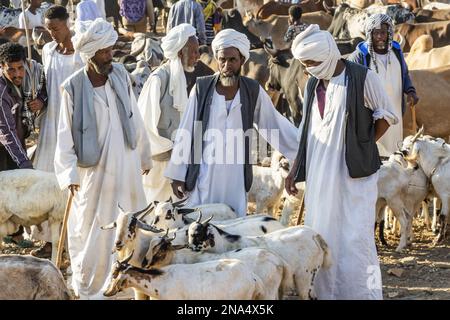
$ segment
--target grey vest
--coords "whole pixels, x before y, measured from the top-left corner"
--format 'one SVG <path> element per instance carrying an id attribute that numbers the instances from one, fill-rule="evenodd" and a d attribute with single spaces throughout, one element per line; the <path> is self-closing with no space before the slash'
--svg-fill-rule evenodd
<path id="1" fill-rule="evenodd" d="M 199 77 L 196 82 L 197 114 L 196 121 L 201 121 L 201 132 L 199 128 L 194 128 L 191 149 L 191 161 L 188 167 L 185 180 L 186 190 L 191 191 L 195 186 L 199 173 L 203 147 L 203 138 L 208 125 L 210 110 L 214 92 L 219 76 L 220 75 L 216 74 L 211 76 Z M 253 121 L 255 108 L 260 89 L 258 81 L 245 77 L 241 76 L 239 82 L 241 109 L 243 131 L 246 132 L 253 127 Z M 243 166 L 245 181 L 245 191 L 249 191 L 253 181 L 252 166 L 250 163 L 251 137 L 246 137 L 244 142 L 245 150 L 245 162 Z"/>
<path id="2" fill-rule="evenodd" d="M 381 163 L 375 139 L 375 128 L 373 120 L 373 111 L 365 107 L 364 100 L 364 85 L 368 68 L 348 61 L 344 61 L 346 66 L 345 75 L 347 82 L 346 113 L 345 154 L 345 158 L 350 177 L 355 178 L 367 177 L 376 172 L 380 167 Z M 296 160 L 297 165 L 296 169 L 295 182 L 306 181 L 306 166 L 307 138 L 311 115 L 311 110 L 319 80 L 317 78 L 311 77 L 308 81 L 305 92 L 305 105 L 304 124 Z"/>
<path id="3" fill-rule="evenodd" d="M 98 141 L 97 126 L 94 105 L 94 89 L 89 79 L 85 68 L 82 68 L 64 82 L 63 86 L 70 96 L 73 102 L 72 129 L 72 135 L 78 166 L 83 167 L 91 167 L 96 165 L 100 159 L 101 151 Z M 109 76 L 111 86 L 116 94 L 116 98 L 118 112 L 125 140 L 127 144 L 131 149 L 135 149 L 137 144 L 136 131 L 133 122 L 133 113 L 131 110 L 130 94 L 132 94 L 128 79 L 128 74 L 122 65 L 113 63 L 113 70 Z"/>
<path id="4" fill-rule="evenodd" d="M 157 127 L 159 135 L 164 138 L 171 139 L 172 135 L 175 130 L 179 128 L 180 120 L 180 113 L 177 109 L 173 107 L 173 97 L 169 94 L 170 74 L 170 70 L 169 61 L 155 70 L 154 75 L 158 76 L 161 82 L 160 97 L 160 103 L 161 115 Z"/>

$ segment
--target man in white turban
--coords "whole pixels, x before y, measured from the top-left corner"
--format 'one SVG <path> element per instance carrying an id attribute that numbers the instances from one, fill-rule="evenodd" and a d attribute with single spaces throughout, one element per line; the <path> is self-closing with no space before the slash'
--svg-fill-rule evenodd
<path id="1" fill-rule="evenodd" d="M 375 14 L 367 18 L 365 29 L 366 37 L 366 41 L 360 43 L 353 54 L 347 60 L 364 65 L 377 73 L 381 79 L 385 89 L 394 107 L 395 114 L 401 120 L 395 125 L 391 126 L 383 137 L 377 143 L 379 150 L 381 156 L 387 158 L 398 149 L 398 145 L 403 139 L 403 121 L 401 121 L 406 110 L 406 104 L 410 106 L 417 104 L 418 100 L 415 89 L 410 78 L 408 69 L 399 43 L 393 40 L 394 28 L 391 18 L 385 14 Z"/>
<path id="2" fill-rule="evenodd" d="M 182 118 L 180 128 L 177 132 L 171 159 L 164 175 L 171 179 L 174 194 L 179 198 L 188 197 L 187 205 L 195 205 L 211 203 L 223 203 L 232 207 L 239 216 L 245 216 L 247 212 L 247 194 L 252 184 L 252 165 L 255 161 L 251 157 L 252 128 L 256 126 L 260 135 L 291 160 L 295 156 L 297 147 L 295 142 L 297 130 L 289 121 L 276 111 L 269 97 L 256 80 L 241 76 L 242 65 L 248 60 L 250 44 L 246 36 L 232 29 L 227 29 L 218 33 L 212 43 L 213 52 L 218 64 L 219 72 L 211 76 L 199 78 L 191 92 L 187 108 Z"/>
<path id="3" fill-rule="evenodd" d="M 147 201 L 166 201 L 173 195 L 169 180 L 162 175 L 171 156 L 175 131 L 179 126 L 181 115 L 187 106 L 188 96 L 185 72 L 192 72 L 199 57 L 199 46 L 195 28 L 189 24 L 183 23 L 170 30 L 162 40 L 162 47 L 165 56 L 168 60 L 154 71 L 147 80 L 139 97 L 138 104 L 151 144 L 153 164 L 154 168 L 150 174 L 143 177 L 144 188 Z"/>
<path id="4" fill-rule="evenodd" d="M 305 205 L 306 209 L 305 224 L 321 234 L 330 248 L 333 259 L 333 265 L 327 270 L 322 269 L 318 272 L 315 288 L 319 299 L 382 299 L 381 276 L 374 239 L 375 205 L 377 198 L 377 171 L 381 164 L 376 143 L 390 125 L 398 121 L 394 114 L 389 100 L 377 75 L 363 66 L 343 60 L 330 33 L 326 31 L 321 31 L 317 25 L 311 25 L 294 39 L 292 49 L 295 58 L 299 59 L 311 77 L 307 82 L 303 107 L 303 117 L 299 132 L 299 148 L 295 162 L 286 182 L 286 188 L 289 194 L 296 194 L 295 182 L 306 181 Z"/>
<path id="5" fill-rule="evenodd" d="M 112 63 L 112 48 L 118 37 L 111 24 L 101 19 L 90 22 L 85 22 L 77 25 L 76 34 L 73 40 L 75 52 L 79 54 L 87 66 L 76 72 L 62 84 L 62 98 L 55 156 L 55 170 L 61 190 L 69 189 L 74 198 L 71 212 L 68 223 L 68 249 L 73 273 L 72 278 L 72 285 L 76 294 L 82 299 L 102 299 L 104 290 L 108 283 L 108 274 L 115 256 L 111 254 L 114 243 L 114 231 L 102 231 L 100 227 L 115 221 L 119 213 L 119 206 L 126 211 L 136 211 L 146 207 L 141 175 L 148 173 L 151 167 L 150 147 L 127 72 L 122 65 Z"/>

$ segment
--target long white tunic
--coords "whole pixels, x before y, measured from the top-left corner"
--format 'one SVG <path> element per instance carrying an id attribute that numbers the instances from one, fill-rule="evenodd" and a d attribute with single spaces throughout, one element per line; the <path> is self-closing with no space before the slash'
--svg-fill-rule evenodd
<path id="1" fill-rule="evenodd" d="M 377 143 L 380 155 L 383 156 L 388 157 L 398 149 L 399 142 L 400 144 L 403 139 L 402 105 L 402 98 L 403 94 L 401 66 L 395 54 L 392 50 L 389 52 L 390 64 L 388 64 L 388 54 L 381 55 L 376 53 L 374 53 L 376 57 L 378 70 L 378 74 L 383 84 L 383 86 L 390 100 L 393 107 L 393 112 L 399 120 L 397 124 L 390 126 L 384 135 Z M 371 69 L 375 70 L 374 66 L 371 63 Z"/>
<path id="2" fill-rule="evenodd" d="M 375 204 L 377 197 L 377 173 L 365 178 L 353 179 L 349 175 L 345 160 L 345 132 L 346 96 L 345 71 L 330 80 L 326 93 L 326 100 L 323 120 L 320 116 L 316 97 L 313 104 L 307 143 L 306 184 L 305 203 L 306 209 L 305 224 L 321 234 L 329 246 L 333 261 L 331 268 L 327 270 L 321 269 L 317 275 L 315 286 L 318 299 L 382 299 L 381 277 L 374 238 Z M 390 123 L 394 123 L 396 119 L 379 79 L 375 73 L 369 70 L 364 87 L 364 97 L 366 106 L 374 111 L 374 119 L 384 118 Z"/>
<path id="3" fill-rule="evenodd" d="M 138 104 L 151 145 L 152 156 L 157 156 L 173 149 L 173 140 L 160 136 L 157 126 L 161 117 L 160 96 L 160 92 L 161 82 L 159 77 L 153 75 L 147 80 L 139 97 Z M 171 197 L 175 199 L 169 180 L 163 174 L 169 160 L 163 161 L 153 160 L 153 170 L 147 175 L 142 177 L 147 201 L 166 201 Z"/>
<path id="4" fill-rule="evenodd" d="M 43 49 L 42 59 L 46 78 L 46 86 L 48 94 L 47 107 L 39 118 L 39 133 L 36 150 L 33 159 L 33 168 L 49 172 L 54 172 L 54 158 L 56 146 L 58 123 L 61 104 L 61 84 L 77 70 L 83 66 L 82 62 L 79 55 L 63 55 L 57 52 L 56 48 L 57 44 L 54 41 L 45 45 Z M 32 227 L 32 232 L 31 237 L 36 240 L 51 242 L 51 233 L 47 221 L 42 224 L 42 230 L 40 233 L 36 227 Z"/>
<path id="5" fill-rule="evenodd" d="M 214 91 L 208 125 L 208 129 L 205 134 L 205 141 L 199 175 L 195 186 L 188 196 L 188 205 L 196 205 L 210 203 L 224 203 L 232 207 L 240 217 L 247 214 L 247 199 L 244 182 L 244 147 L 242 135 L 233 135 L 243 131 L 240 97 L 239 90 L 235 95 L 228 113 L 224 96 L 220 95 Z M 275 109 L 267 93 L 260 87 L 254 115 L 254 125 L 262 137 L 289 159 L 295 159 L 298 146 L 296 140 L 297 128 L 279 113 Z M 183 117 L 175 139 L 175 144 L 171 159 L 164 175 L 171 179 L 185 181 L 187 167 L 186 160 L 190 160 L 191 140 L 194 122 L 197 112 L 197 105 L 195 89 L 192 89 L 187 108 Z M 183 159 L 178 158 L 181 154 Z"/>
<path id="6" fill-rule="evenodd" d="M 133 93 L 131 96 L 133 117 L 138 137 L 138 147 L 133 151 L 126 145 L 117 109 L 115 94 L 108 81 L 103 87 L 95 88 L 93 105 L 95 109 L 98 132 L 98 140 L 101 147 L 101 154 L 99 162 L 96 166 L 88 168 L 77 167 L 77 158 L 74 152 L 74 145 L 71 132 L 73 104 L 68 93 L 63 90 L 60 120 L 58 130 L 58 138 L 55 159 L 55 166 L 58 182 L 63 190 L 71 184 L 80 184 L 80 189 L 74 198 L 68 224 L 68 246 L 73 274 L 72 283 L 75 293 L 83 299 L 103 299 L 102 294 L 106 287 L 111 266 L 115 258 L 111 253 L 113 247 L 114 237 L 114 231 L 102 231 L 100 227 L 114 221 L 119 213 L 118 204 L 125 210 L 138 210 L 147 206 L 142 185 L 142 170 L 151 168 L 151 159 L 149 143 Z"/>

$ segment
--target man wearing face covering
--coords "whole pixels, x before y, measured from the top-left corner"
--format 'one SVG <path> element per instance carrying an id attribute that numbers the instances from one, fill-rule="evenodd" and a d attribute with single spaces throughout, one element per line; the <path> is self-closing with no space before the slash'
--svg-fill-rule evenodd
<path id="1" fill-rule="evenodd" d="M 334 262 L 328 270 L 322 269 L 318 272 L 315 284 L 316 293 L 319 299 L 382 299 L 381 276 L 374 239 L 375 207 L 377 196 L 377 171 L 381 165 L 376 143 L 390 125 L 399 121 L 392 110 L 390 102 L 376 73 L 362 66 L 342 59 L 334 40 L 329 32 L 320 30 L 317 25 L 311 25 L 294 39 L 292 47 L 293 55 L 304 65 L 311 76 L 306 85 L 302 122 L 299 129 L 299 149 L 292 169 L 286 181 L 286 188 L 289 194 L 297 194 L 295 182 L 306 181 L 305 205 L 306 211 L 305 224 L 321 234 L 329 246 Z"/>
<path id="2" fill-rule="evenodd" d="M 68 252 L 70 256 L 72 272 L 72 285 L 76 295 L 83 299 L 104 299 L 103 293 L 108 283 L 108 275 L 116 255 L 111 254 L 114 244 L 114 231 L 102 231 L 100 228 L 116 220 L 120 211 L 119 206 L 127 212 L 135 212 L 147 206 L 142 183 L 142 174 L 147 174 L 152 166 L 149 141 L 137 105 L 128 74 L 122 65 L 112 63 L 112 48 L 118 37 L 111 24 L 100 18 L 93 21 L 77 22 L 75 36 L 73 40 L 75 53 L 79 54 L 86 66 L 78 70 L 62 84 L 61 108 L 60 112 L 55 157 L 55 171 L 61 190 L 68 189 L 74 195 L 72 208 L 68 221 Z"/>
<path id="3" fill-rule="evenodd" d="M 406 101 L 408 105 L 417 104 L 418 100 L 415 89 L 411 81 L 406 63 L 404 59 L 402 51 L 399 44 L 393 40 L 394 29 L 391 18 L 387 15 L 383 14 L 376 14 L 369 17 L 366 22 L 365 33 L 366 31 L 366 40 L 358 45 L 355 51 L 348 59 L 349 60 L 364 65 L 377 73 L 381 79 L 385 89 L 393 105 L 395 114 L 399 119 L 398 123 L 390 127 L 382 138 L 377 143 L 380 155 L 384 157 L 388 157 L 398 149 L 398 143 L 403 140 L 403 129 L 402 116 L 406 109 L 404 95 L 406 95 Z"/>

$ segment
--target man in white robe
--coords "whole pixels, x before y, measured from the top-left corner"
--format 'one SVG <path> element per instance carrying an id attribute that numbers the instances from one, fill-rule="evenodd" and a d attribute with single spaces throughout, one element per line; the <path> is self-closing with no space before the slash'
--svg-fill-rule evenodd
<path id="1" fill-rule="evenodd" d="M 317 275 L 315 289 L 319 299 L 382 299 L 381 276 L 374 239 L 375 207 L 377 196 L 377 171 L 381 163 L 375 142 L 385 132 L 389 125 L 398 121 L 378 76 L 374 72 L 354 63 L 343 60 L 331 34 L 326 31 L 321 31 L 317 25 L 311 25 L 294 39 L 292 48 L 294 57 L 300 60 L 312 76 L 308 81 L 303 108 L 303 119 L 299 129 L 300 144 L 295 162 L 289 175 L 286 180 L 286 188 L 289 194 L 297 194 L 295 182 L 306 181 L 305 204 L 306 211 L 305 224 L 323 236 L 329 247 L 333 260 L 332 266 L 327 270 L 321 269 Z"/>
<path id="2" fill-rule="evenodd" d="M 241 68 L 249 56 L 250 43 L 245 35 L 232 29 L 227 29 L 218 33 L 211 45 L 219 67 L 219 73 L 198 79 L 190 95 L 188 104 L 175 139 L 175 144 L 169 164 L 166 169 L 165 176 L 171 179 L 174 193 L 179 198 L 188 197 L 187 205 L 196 205 L 208 203 L 224 203 L 232 207 L 240 217 L 247 214 L 247 193 L 251 185 L 252 173 L 251 174 L 250 148 L 245 142 L 244 131 L 247 135 L 253 126 L 257 128 L 260 135 L 290 160 L 295 156 L 297 147 L 295 142 L 297 129 L 275 109 L 269 97 L 256 81 L 240 75 Z M 204 125 L 204 134 L 198 131 L 199 120 Z M 193 144 L 203 144 L 199 149 L 194 148 Z M 195 150 L 191 154 L 191 147 Z M 199 97 L 204 97 L 198 102 Z"/>
<path id="3" fill-rule="evenodd" d="M 403 140 L 403 122 L 401 121 L 407 105 L 409 106 L 417 104 L 418 100 L 415 89 L 411 81 L 406 63 L 399 43 L 393 40 L 394 29 L 391 18 L 387 15 L 383 14 L 376 14 L 369 17 L 366 21 L 365 31 L 366 35 L 366 41 L 359 44 L 356 50 L 349 58 L 349 60 L 364 65 L 377 73 L 381 80 L 390 100 L 397 118 L 401 120 L 397 124 L 390 126 L 386 132 L 377 143 L 381 157 L 388 157 L 397 150 L 399 145 Z M 404 97 L 405 93 L 407 97 L 405 105 Z"/>
<path id="4" fill-rule="evenodd" d="M 69 15 L 65 7 L 56 5 L 48 9 L 45 14 L 45 24 L 52 37 L 53 41 L 46 44 L 43 48 L 42 58 L 46 80 L 46 85 L 48 94 L 47 107 L 39 118 L 39 135 L 36 150 L 33 159 L 33 167 L 40 170 L 50 172 L 54 172 L 54 160 L 57 136 L 57 132 L 61 102 L 61 84 L 77 70 L 84 66 L 78 54 L 74 54 L 74 50 L 71 38 L 71 32 L 68 26 Z M 42 229 L 40 233 L 37 227 L 32 227 L 32 232 L 31 237 L 36 240 L 41 240 L 47 242 L 42 248 L 32 251 L 31 254 L 40 257 L 51 257 L 51 235 L 47 221 L 41 225 Z"/>
<path id="5" fill-rule="evenodd" d="M 166 201 L 174 197 L 170 182 L 163 174 L 169 160 L 173 146 L 174 134 L 172 134 L 179 126 L 181 115 L 186 107 L 188 100 L 186 77 L 184 72 L 192 72 L 199 57 L 196 29 L 189 24 L 185 23 L 172 28 L 162 40 L 162 47 L 165 57 L 170 59 L 153 72 L 147 80 L 139 97 L 138 104 L 151 144 L 153 165 L 153 169 L 148 175 L 143 177 L 144 190 L 146 194 L 147 201 Z"/>
<path id="6" fill-rule="evenodd" d="M 103 293 L 108 283 L 108 274 L 116 256 L 111 254 L 114 243 L 114 232 L 104 231 L 99 228 L 116 220 L 119 213 L 119 204 L 125 211 L 134 211 L 144 208 L 146 204 L 141 175 L 147 174 L 151 167 L 151 154 L 148 140 L 131 86 L 129 77 L 122 65 L 112 64 L 112 48 L 118 37 L 111 24 L 101 19 L 93 21 L 77 23 L 74 41 L 75 51 L 79 53 L 86 66 L 78 71 L 63 84 L 62 100 L 55 158 L 55 170 L 61 189 L 68 189 L 75 195 L 68 223 L 68 248 L 72 270 L 72 285 L 76 294 L 82 299 L 103 299 Z"/>

